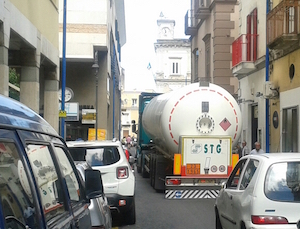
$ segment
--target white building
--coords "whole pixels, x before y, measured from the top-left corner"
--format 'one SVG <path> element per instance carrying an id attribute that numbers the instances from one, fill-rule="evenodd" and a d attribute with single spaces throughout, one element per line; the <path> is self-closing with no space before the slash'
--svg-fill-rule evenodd
<path id="1" fill-rule="evenodd" d="M 157 41 L 154 45 L 156 54 L 157 62 L 157 67 L 155 77 L 156 91 L 162 93 L 174 90 L 184 86 L 190 84 L 191 80 L 191 47 L 189 39 L 175 39 L 174 37 L 175 21 L 170 19 L 165 18 L 161 13 L 161 17 L 157 20 L 158 30 L 158 37 Z"/>
<path id="2" fill-rule="evenodd" d="M 239 2 L 239 33 L 232 45 L 232 72 L 239 80 L 238 103 L 239 101 L 243 116 L 243 127 L 241 141 L 244 140 L 248 143 L 248 148 L 254 148 L 254 143 L 257 141 L 261 142 L 261 146 L 265 151 L 266 147 L 266 101 L 264 97 L 264 87 L 266 79 L 266 73 L 265 68 L 266 62 L 266 14 L 261 12 L 266 12 L 266 1 L 251 1 L 243 0 Z"/>

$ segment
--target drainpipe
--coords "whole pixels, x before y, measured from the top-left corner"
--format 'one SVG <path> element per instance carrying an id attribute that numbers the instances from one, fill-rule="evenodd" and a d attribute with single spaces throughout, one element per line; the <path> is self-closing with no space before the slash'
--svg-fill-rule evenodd
<path id="1" fill-rule="evenodd" d="M 112 67 L 113 83 L 113 136 L 111 137 L 115 138 L 115 58 L 116 54 L 115 52 L 115 48 L 113 45 L 113 58 Z"/>
<path id="2" fill-rule="evenodd" d="M 266 113 L 266 124 L 265 122 L 266 130 L 266 153 L 269 153 L 269 99 L 266 99 L 265 105 Z M 266 67 L 265 65 L 266 71 L 266 81 L 269 81 L 269 49 L 266 42 Z M 267 0 L 266 3 L 266 16 L 268 15 L 269 11 L 270 0 Z M 267 23 L 266 24 L 266 35 L 267 33 Z M 267 17 L 266 20 L 267 21 Z"/>

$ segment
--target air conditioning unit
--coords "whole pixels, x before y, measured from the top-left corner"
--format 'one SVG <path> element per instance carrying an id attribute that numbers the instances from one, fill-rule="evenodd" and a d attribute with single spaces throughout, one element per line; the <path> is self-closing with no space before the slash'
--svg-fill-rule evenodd
<path id="1" fill-rule="evenodd" d="M 268 99 L 273 98 L 279 97 L 278 96 L 278 92 L 277 88 L 275 88 L 274 84 L 272 82 L 268 81 L 266 81 L 264 85 L 264 89 L 263 93 L 264 97 Z"/>

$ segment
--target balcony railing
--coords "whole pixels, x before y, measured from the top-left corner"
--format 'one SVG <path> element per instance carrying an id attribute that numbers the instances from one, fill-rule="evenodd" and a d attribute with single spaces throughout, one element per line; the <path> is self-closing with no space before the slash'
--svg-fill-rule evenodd
<path id="1" fill-rule="evenodd" d="M 300 9 L 300 0 L 292 0 L 294 1 L 286 0 L 282 0 L 278 5 L 271 10 L 267 16 L 267 43 L 270 49 L 275 49 L 282 48 L 287 45 L 291 45 L 298 39 L 296 34 L 299 34 L 300 19 L 299 15 Z"/>
<path id="2" fill-rule="evenodd" d="M 185 16 L 185 34 L 188 35 L 195 35 L 197 32 L 197 26 L 199 22 L 199 19 L 195 18 L 194 10 L 188 10 Z"/>
<path id="3" fill-rule="evenodd" d="M 256 61 L 257 57 L 258 39 L 257 40 L 258 36 L 257 34 L 243 34 L 235 40 L 232 44 L 232 67 L 234 67 L 242 62 L 252 62 Z"/>

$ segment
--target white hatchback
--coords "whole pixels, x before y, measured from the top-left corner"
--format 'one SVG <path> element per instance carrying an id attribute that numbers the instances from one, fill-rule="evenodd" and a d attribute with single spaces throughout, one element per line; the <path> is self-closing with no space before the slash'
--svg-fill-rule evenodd
<path id="1" fill-rule="evenodd" d="M 119 213 L 123 216 L 126 224 L 135 224 L 136 220 L 135 207 L 135 177 L 120 141 L 114 140 L 106 140 L 104 141 L 78 141 L 66 142 L 74 161 L 85 161 L 94 169 L 101 171 L 105 195 L 106 195 L 112 214 Z"/>
<path id="2" fill-rule="evenodd" d="M 270 153 L 264 154 L 249 155 L 241 158 L 223 187 L 220 191 L 215 203 L 216 225 L 216 229 L 266 229 L 270 228 L 283 229 L 295 228 L 300 218 L 300 153 Z"/>

